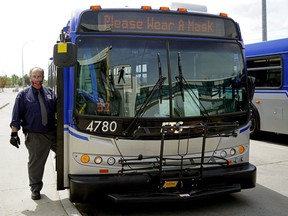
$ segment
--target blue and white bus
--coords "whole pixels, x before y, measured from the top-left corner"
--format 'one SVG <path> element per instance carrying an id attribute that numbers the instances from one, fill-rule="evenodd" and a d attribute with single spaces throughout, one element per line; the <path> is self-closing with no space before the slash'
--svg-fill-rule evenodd
<path id="1" fill-rule="evenodd" d="M 174 10 L 164 7 L 153 9 L 149 6 L 144 6 L 140 9 L 106 9 L 92 5 L 90 9 L 73 13 L 68 25 L 63 28 L 59 41 L 54 47 L 53 61 L 49 71 L 50 77 L 57 75 L 58 108 L 57 113 L 58 138 L 57 143 L 57 190 L 69 188 L 71 202 L 86 202 L 99 197 L 108 198 L 116 202 L 157 201 L 187 200 L 240 191 L 243 189 L 256 187 L 256 167 L 249 163 L 249 129 L 250 103 L 253 93 L 253 84 L 247 76 L 243 51 L 243 42 L 238 24 L 224 14 L 216 15 L 200 12 L 191 12 L 184 8 Z"/>
<path id="2" fill-rule="evenodd" d="M 282 134 L 288 134 L 288 40 L 286 37 L 285 39 L 281 39 L 255 43 L 246 45 L 245 51 L 247 64 L 248 75 L 255 77 L 255 93 L 253 101 L 251 124 L 251 136 L 257 136 L 257 132 L 261 131 L 272 132 Z"/>

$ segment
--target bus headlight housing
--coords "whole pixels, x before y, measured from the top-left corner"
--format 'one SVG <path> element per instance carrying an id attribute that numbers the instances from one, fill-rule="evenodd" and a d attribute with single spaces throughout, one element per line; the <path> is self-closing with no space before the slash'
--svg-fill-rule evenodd
<path id="1" fill-rule="evenodd" d="M 96 156 L 94 160 L 95 163 L 97 164 L 101 164 L 103 160 L 101 156 Z"/>
<path id="2" fill-rule="evenodd" d="M 221 157 L 224 158 L 227 156 L 227 153 L 224 149 L 220 154 Z"/>
<path id="3" fill-rule="evenodd" d="M 231 148 L 230 151 L 230 155 L 233 156 L 237 153 L 236 152 L 235 148 Z"/>
<path id="4" fill-rule="evenodd" d="M 114 157 L 109 157 L 107 160 L 107 164 L 110 165 L 114 165 L 116 161 Z"/>

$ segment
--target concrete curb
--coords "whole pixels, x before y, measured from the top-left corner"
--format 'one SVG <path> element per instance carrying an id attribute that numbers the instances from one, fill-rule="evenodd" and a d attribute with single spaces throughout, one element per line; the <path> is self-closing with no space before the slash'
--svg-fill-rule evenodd
<path id="1" fill-rule="evenodd" d="M 69 200 L 69 192 L 66 190 L 62 191 L 58 191 L 58 192 L 60 199 L 61 202 L 63 207 L 65 210 L 67 214 L 67 215 L 72 216 L 81 216 L 80 212 L 77 209 Z"/>
<path id="2" fill-rule="evenodd" d="M 64 189 L 66 190 L 57 191 L 58 193 L 59 199 L 64 209 L 68 216 L 81 216 L 81 215 L 77 208 L 70 202 L 69 197 L 69 189 Z M 56 163 L 55 165 L 56 160 L 54 159 L 55 157 L 55 153 L 51 151 L 50 154 L 51 161 L 53 165 L 54 170 L 56 170 Z M 57 181 L 57 177 L 56 179 L 57 174 L 58 173 L 54 172 L 55 176 L 55 182 Z"/>

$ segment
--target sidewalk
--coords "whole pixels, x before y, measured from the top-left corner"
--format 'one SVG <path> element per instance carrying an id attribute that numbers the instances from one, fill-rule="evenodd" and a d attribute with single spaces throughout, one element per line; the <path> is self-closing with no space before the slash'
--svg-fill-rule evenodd
<path id="1" fill-rule="evenodd" d="M 9 127 L 9 124 L 11 120 L 11 114 L 16 96 L 18 92 L 14 92 L 10 89 L 5 88 L 4 92 L 0 92 L 0 117 L 1 121 L 0 128 L 1 153 L 0 162 L 0 216 L 14 216 L 18 215 L 35 216 L 58 216 L 71 215 L 76 216 L 81 215 L 74 205 L 69 200 L 67 190 L 61 191 L 56 191 L 56 179 L 54 153 L 51 152 L 46 164 L 43 181 L 44 185 L 41 194 L 41 200 L 31 200 L 31 194 L 29 185 L 27 165 L 28 161 L 28 152 L 25 146 L 23 132 L 19 132 L 21 143 L 19 150 L 9 143 L 10 135 L 11 131 Z"/>

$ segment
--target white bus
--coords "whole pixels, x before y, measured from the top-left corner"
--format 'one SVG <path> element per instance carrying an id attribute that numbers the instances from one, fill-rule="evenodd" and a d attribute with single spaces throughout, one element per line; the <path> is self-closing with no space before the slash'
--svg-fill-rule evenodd
<path id="1" fill-rule="evenodd" d="M 288 134 L 288 40 L 286 37 L 285 39 L 281 39 L 262 42 L 246 45 L 245 50 L 248 74 L 250 76 L 255 77 L 255 91 L 252 108 L 251 129 L 251 137 L 257 136 L 257 132 L 261 131 L 272 132 L 282 134 Z"/>
<path id="2" fill-rule="evenodd" d="M 54 46 L 54 54 L 50 74 L 57 75 L 57 92 L 58 97 L 57 120 L 58 137 L 57 142 L 57 190 L 69 188 L 71 202 L 88 202 L 95 198 L 105 197 L 117 202 L 129 202 L 190 200 L 227 193 L 238 192 L 243 189 L 256 187 L 256 167 L 249 163 L 249 126 L 251 91 L 252 85 L 245 69 L 244 46 L 238 24 L 224 14 L 214 15 L 202 12 L 190 12 L 184 8 L 174 10 L 164 7 L 157 9 L 147 6 L 137 9 L 126 8 L 107 9 L 97 6 L 73 14 L 67 27 L 63 28 L 59 42 Z"/>

